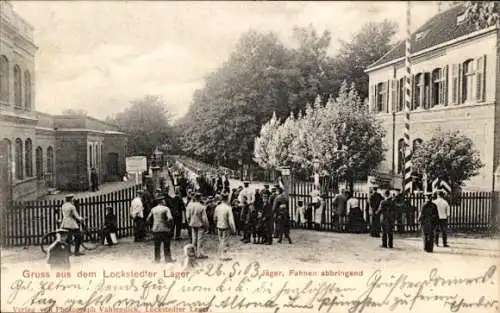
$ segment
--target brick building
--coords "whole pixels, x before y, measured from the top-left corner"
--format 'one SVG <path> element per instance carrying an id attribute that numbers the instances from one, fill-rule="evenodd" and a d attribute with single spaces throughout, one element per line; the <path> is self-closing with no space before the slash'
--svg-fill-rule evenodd
<path id="1" fill-rule="evenodd" d="M 33 40 L 33 28 L 22 18 L 13 11 L 10 3 L 1 1 L 0 52 L 0 182 L 0 205 L 4 206 L 7 200 L 34 199 L 47 193 L 49 188 L 77 191 L 89 189 L 90 168 L 96 168 L 101 182 L 119 180 L 125 171 L 126 138 L 125 134 L 118 132 L 114 126 L 93 118 L 84 116 L 54 116 L 35 111 L 35 84 L 34 65 L 37 48 Z"/>
<path id="2" fill-rule="evenodd" d="M 438 127 L 444 130 L 460 130 L 473 141 L 485 166 L 479 174 L 466 183 L 464 190 L 476 190 L 489 191 L 499 188 L 500 134 L 500 57 L 499 49 L 500 34 L 498 25 L 478 30 L 464 22 L 464 5 L 458 5 L 433 17 L 412 34 L 412 48 L 411 52 L 412 70 L 412 104 L 410 137 L 414 146 L 430 138 L 432 134 Z M 392 175 L 392 184 L 401 189 L 404 149 L 403 133 L 404 129 L 404 109 L 405 41 L 399 43 L 385 55 L 366 70 L 369 76 L 369 108 L 374 111 L 387 132 L 385 144 L 388 149 L 385 161 L 380 165 L 379 172 Z"/>

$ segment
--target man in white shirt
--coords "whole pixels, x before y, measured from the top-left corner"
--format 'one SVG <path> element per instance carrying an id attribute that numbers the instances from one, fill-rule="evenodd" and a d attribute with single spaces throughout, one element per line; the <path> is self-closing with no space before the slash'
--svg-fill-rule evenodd
<path id="1" fill-rule="evenodd" d="M 435 241 L 436 246 L 438 246 L 439 237 L 439 233 L 442 232 L 443 242 L 443 247 L 450 247 L 447 243 L 447 228 L 448 220 L 450 209 L 448 202 L 444 199 L 444 195 L 443 191 L 439 191 L 437 195 L 437 199 L 433 201 L 436 205 L 438 209 L 439 220 L 438 223 L 438 227 L 436 228 Z"/>
<path id="2" fill-rule="evenodd" d="M 238 199 L 240 203 L 243 203 L 243 197 L 246 196 L 248 205 L 249 204 L 253 204 L 255 199 L 255 193 L 254 191 L 250 189 L 248 181 L 245 181 L 243 190 L 240 191 Z"/>
<path id="3" fill-rule="evenodd" d="M 171 256 L 171 247 L 170 249 L 172 235 L 173 225 L 173 218 L 170 209 L 165 204 L 165 196 L 160 196 L 154 201 L 156 205 L 152 209 L 147 217 L 147 221 L 153 218 L 153 224 L 152 231 L 154 235 L 154 259 L 157 264 L 161 258 L 160 250 L 161 252 L 161 244 L 163 244 L 165 262 L 168 263 L 174 262 Z"/>
<path id="4" fill-rule="evenodd" d="M 214 219 L 217 229 L 218 236 L 219 240 L 219 245 L 218 252 L 220 260 L 229 260 L 229 258 L 225 257 L 225 251 L 227 243 L 231 233 L 236 233 L 236 228 L 234 218 L 231 206 L 228 203 L 229 199 L 227 194 L 222 194 L 222 202 L 215 208 L 214 213 Z"/>
<path id="5" fill-rule="evenodd" d="M 130 216 L 134 222 L 134 242 L 138 242 L 143 240 L 145 236 L 144 209 L 141 197 L 143 191 L 138 189 L 136 197 L 132 200 L 130 210 Z"/>

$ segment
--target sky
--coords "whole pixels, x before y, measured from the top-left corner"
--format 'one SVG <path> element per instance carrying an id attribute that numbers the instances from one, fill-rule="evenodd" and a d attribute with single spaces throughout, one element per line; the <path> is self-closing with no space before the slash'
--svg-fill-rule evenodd
<path id="1" fill-rule="evenodd" d="M 177 119 L 187 113 L 194 90 L 204 87 L 204 77 L 219 67 L 228 57 L 241 34 L 250 29 L 275 32 L 285 44 L 291 44 L 292 27 L 313 25 L 318 32 L 329 30 L 332 35 L 331 56 L 336 53 L 339 39 L 347 40 L 368 21 L 381 21 L 385 18 L 396 21 L 400 26 L 397 38 L 402 39 L 405 33 L 405 2 L 229 2 L 97 1 L 12 1 L 14 10 L 34 27 L 35 43 L 38 47 L 35 64 L 36 90 L 36 110 L 59 115 L 64 109 L 83 109 L 91 116 L 102 118 L 124 110 L 131 101 L 149 94 L 161 96 L 167 104 L 167 108 Z M 418 27 L 438 11 L 436 2 L 412 2 L 412 27 Z"/>

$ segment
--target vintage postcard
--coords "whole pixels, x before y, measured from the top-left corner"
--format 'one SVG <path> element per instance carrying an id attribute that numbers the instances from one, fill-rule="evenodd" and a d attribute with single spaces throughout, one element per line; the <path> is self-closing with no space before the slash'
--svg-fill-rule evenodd
<path id="1" fill-rule="evenodd" d="M 367 313 L 408 312 L 499 312 L 500 104 L 500 3 L 493 1 L 352 1 L 260 1 L 0 1 L 0 168 L 1 272 L 0 312 L 88 313 L 171 312 Z"/>

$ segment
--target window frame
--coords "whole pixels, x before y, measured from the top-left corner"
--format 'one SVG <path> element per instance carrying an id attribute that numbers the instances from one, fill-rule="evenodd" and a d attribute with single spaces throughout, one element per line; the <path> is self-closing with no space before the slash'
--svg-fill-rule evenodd
<path id="1" fill-rule="evenodd" d="M 14 107 L 18 109 L 22 109 L 23 107 L 23 97 L 22 92 L 23 87 L 22 82 L 22 71 L 19 65 L 15 64 L 13 69 L 14 89 Z"/>
<path id="2" fill-rule="evenodd" d="M 23 166 L 24 160 L 24 149 L 23 151 L 24 146 L 23 142 L 20 138 L 16 138 L 15 143 L 14 160 L 15 158 L 15 176 L 17 180 L 23 180 L 24 178 L 24 164 Z"/>
<path id="3" fill-rule="evenodd" d="M 462 82 L 462 92 L 461 90 L 462 98 L 462 103 L 471 102 L 475 100 L 475 93 L 476 85 L 475 80 L 476 74 L 475 63 L 474 59 L 469 59 L 464 62 L 463 61 Z"/>
<path id="4" fill-rule="evenodd" d="M 0 55 L 0 103 L 7 105 L 9 105 L 10 95 L 10 76 L 9 59 L 4 55 Z"/>
<path id="5" fill-rule="evenodd" d="M 431 107 L 437 106 L 446 104 L 445 103 L 445 85 L 444 68 L 435 68 L 431 73 L 432 92 L 431 99 Z M 436 74 L 438 74 L 438 77 L 436 77 Z"/>

